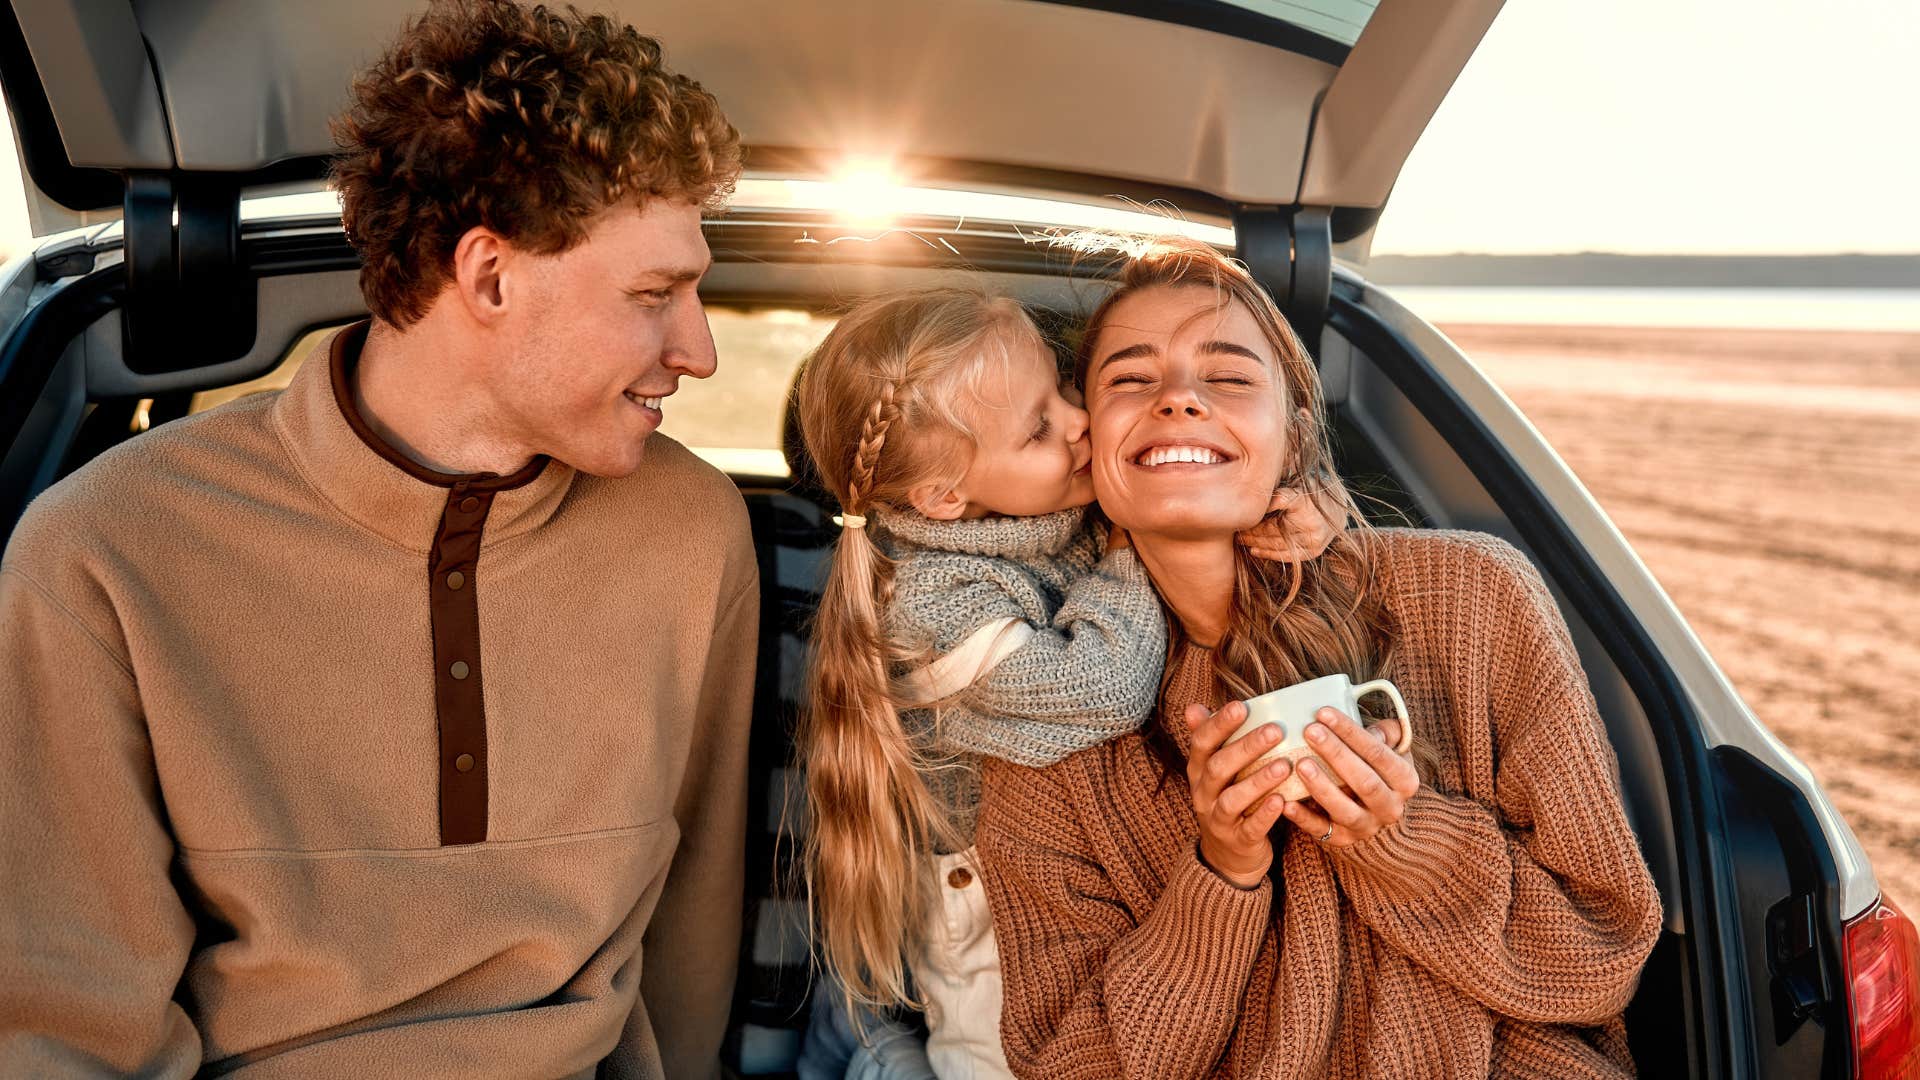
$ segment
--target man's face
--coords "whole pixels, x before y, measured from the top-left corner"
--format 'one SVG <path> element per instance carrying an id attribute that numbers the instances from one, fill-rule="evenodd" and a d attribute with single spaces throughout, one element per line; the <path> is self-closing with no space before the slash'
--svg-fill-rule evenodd
<path id="1" fill-rule="evenodd" d="M 716 370 L 714 343 L 696 287 L 711 263 L 696 204 L 654 198 L 641 209 L 628 204 L 610 208 L 595 216 L 585 241 L 556 256 L 516 255 L 516 269 L 505 280 L 511 313 L 500 337 L 511 345 L 494 361 L 489 381 L 504 423 L 523 444 L 589 474 L 612 477 L 628 475 L 639 466 L 647 437 L 657 428 L 681 377 L 706 378 Z"/>

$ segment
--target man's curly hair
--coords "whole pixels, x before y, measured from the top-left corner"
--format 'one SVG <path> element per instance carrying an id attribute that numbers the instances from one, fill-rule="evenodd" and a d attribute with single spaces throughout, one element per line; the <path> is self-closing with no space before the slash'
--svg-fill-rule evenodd
<path id="1" fill-rule="evenodd" d="M 467 229 L 482 225 L 531 250 L 557 254 L 584 240 L 589 217 L 617 203 L 669 197 L 714 207 L 730 196 L 740 168 L 740 139 L 709 92 L 663 65 L 659 42 L 604 16 L 523 6 L 510 0 L 436 0 L 353 85 L 351 107 L 332 124 L 341 151 L 331 167 L 349 239 L 362 256 L 361 289 L 374 316 L 401 328 L 419 319 L 450 281 L 454 248 Z"/>

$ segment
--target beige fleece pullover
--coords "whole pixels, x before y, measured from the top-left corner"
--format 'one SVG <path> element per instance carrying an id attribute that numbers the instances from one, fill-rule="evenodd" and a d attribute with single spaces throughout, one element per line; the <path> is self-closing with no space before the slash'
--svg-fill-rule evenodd
<path id="1" fill-rule="evenodd" d="M 1185 774 L 1165 775 L 1143 735 L 1128 735 L 1041 771 L 988 762 L 978 843 L 1004 969 L 1003 1043 L 1015 1075 L 1056 1080 L 1121 1077 L 1350 1078 L 1617 1078 L 1633 1073 L 1621 1017 L 1660 929 L 1661 904 L 1621 805 L 1614 758 L 1563 621 L 1539 575 L 1511 545 L 1479 533 L 1386 531 L 1377 534 L 1388 608 L 1398 625 L 1393 677 L 1441 765 L 1408 803 L 1401 821 L 1344 850 L 1282 824 L 1270 880 L 1241 891 L 1201 864 Z M 1185 706 L 1225 704 L 1209 650 L 1188 646 L 1172 657 L 1158 722 L 1186 753 Z"/>
<path id="2" fill-rule="evenodd" d="M 522 1077 L 607 1075 L 692 1077 L 714 1073 L 738 955 L 746 757 L 757 624 L 756 566 L 743 501 L 725 477 L 659 434 L 630 478 L 598 479 L 541 458 L 513 477 L 434 475 L 381 444 L 354 412 L 349 380 L 366 324 L 348 328 L 280 394 L 256 396 L 155 430 L 110 451 L 36 500 L 7 545 L 0 586 L 0 1075 Z"/>

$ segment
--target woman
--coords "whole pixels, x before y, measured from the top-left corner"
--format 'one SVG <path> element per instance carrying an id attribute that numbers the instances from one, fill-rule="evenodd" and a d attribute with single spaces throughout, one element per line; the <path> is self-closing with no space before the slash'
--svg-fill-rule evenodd
<path id="1" fill-rule="evenodd" d="M 1133 261 L 1091 322 L 1080 355 L 1099 504 L 1130 539 L 1169 611 L 1173 634 L 1159 716 L 1146 729 L 1041 770 L 990 764 L 978 837 L 1004 969 L 1003 1043 L 1015 1074 L 1046 1077 L 1621 1076 L 1633 1073 L 1620 1017 L 1659 930 L 1660 903 L 1620 804 L 1613 758 L 1562 619 L 1536 572 L 1510 545 L 1482 534 L 1355 529 L 1310 566 L 1267 567 L 1234 551 L 1233 534 L 1260 517 L 1275 486 L 1331 487 L 1330 460 L 1314 368 L 1269 299 L 1243 270 L 1205 247 L 1161 248 Z M 1323 709 L 1308 736 L 1333 771 L 1300 766 L 1312 801 L 1287 803 L 1273 791 L 1291 770 L 1283 761 L 1234 781 L 1274 740 L 1269 728 L 1229 744 L 1246 711 L 1235 699 L 1335 672 L 1396 680 L 1420 737 L 1417 764 L 1351 718 Z M 1210 449 L 1161 465 L 1167 444 Z"/>

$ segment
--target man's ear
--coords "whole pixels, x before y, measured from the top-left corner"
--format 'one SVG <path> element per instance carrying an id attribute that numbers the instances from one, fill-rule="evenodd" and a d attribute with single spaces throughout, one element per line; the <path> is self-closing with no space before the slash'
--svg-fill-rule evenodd
<path id="1" fill-rule="evenodd" d="M 463 306 L 474 319 L 490 324 L 505 314 L 509 297 L 506 274 L 515 252 L 504 238 L 482 225 L 468 229 L 457 243 L 452 260 L 453 286 Z"/>
<path id="2" fill-rule="evenodd" d="M 917 511 L 930 519 L 947 521 L 958 520 L 969 506 L 959 488 L 932 481 L 916 486 L 909 491 L 908 500 Z"/>

